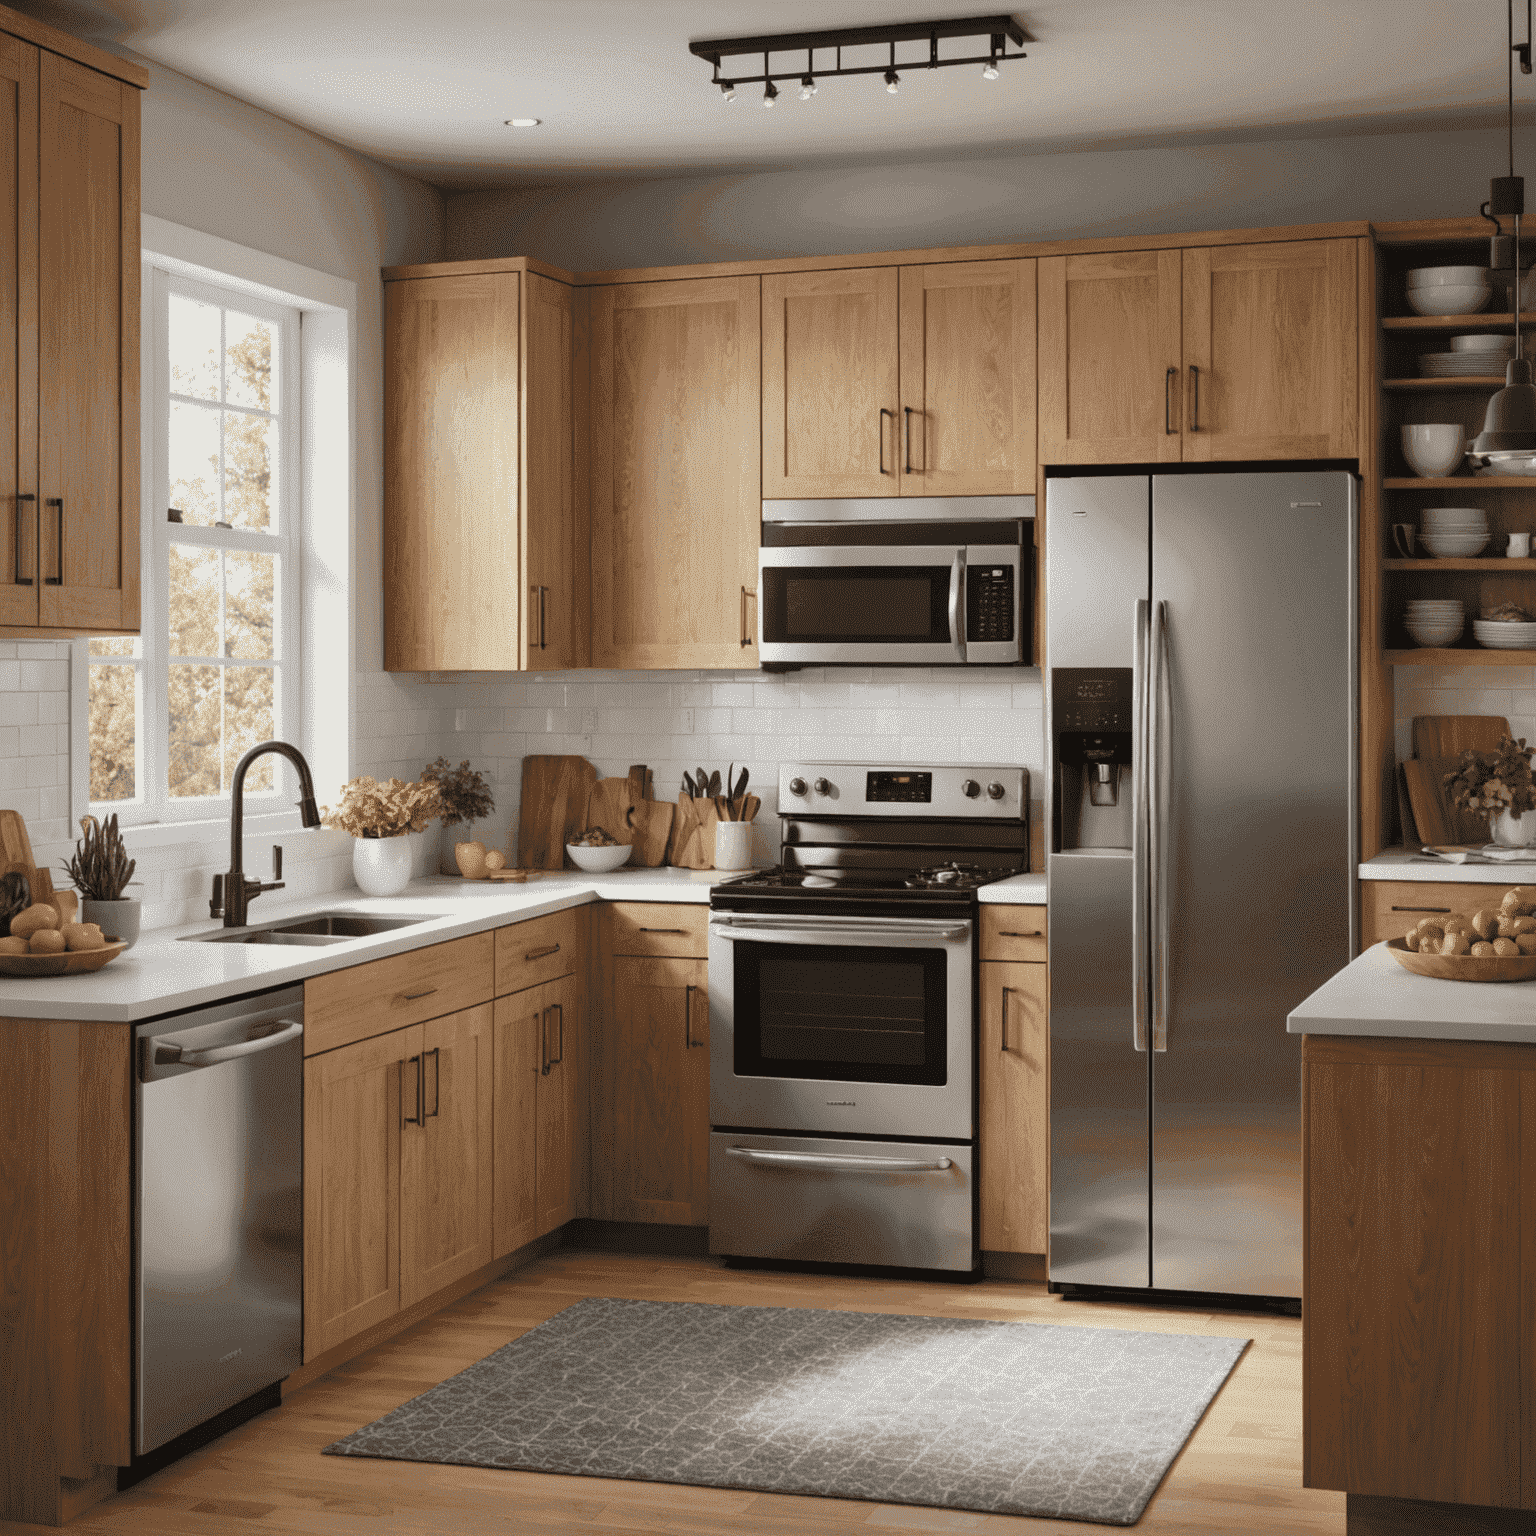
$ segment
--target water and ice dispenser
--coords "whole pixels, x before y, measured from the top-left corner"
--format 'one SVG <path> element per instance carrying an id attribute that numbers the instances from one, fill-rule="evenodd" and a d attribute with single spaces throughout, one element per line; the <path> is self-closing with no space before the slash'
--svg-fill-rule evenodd
<path id="1" fill-rule="evenodd" d="M 1053 760 L 1052 852 L 1102 848 L 1130 848 L 1132 837 L 1132 668 L 1053 668 L 1052 673 L 1052 713 L 1051 732 Z"/>

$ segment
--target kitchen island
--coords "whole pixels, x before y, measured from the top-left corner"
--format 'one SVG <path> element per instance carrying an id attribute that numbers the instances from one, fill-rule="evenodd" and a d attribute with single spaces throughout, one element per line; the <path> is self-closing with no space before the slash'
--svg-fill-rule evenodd
<path id="1" fill-rule="evenodd" d="M 1306 1190 L 1304 1233 L 1304 1483 L 1347 1493 L 1348 1530 L 1356 1536 L 1396 1533 L 1536 1531 L 1536 1241 L 1536 1219 L 1536 983 L 1483 984 L 1440 981 L 1407 973 L 1378 943 L 1293 1010 L 1287 1028 L 1303 1040 L 1303 1126 Z"/>

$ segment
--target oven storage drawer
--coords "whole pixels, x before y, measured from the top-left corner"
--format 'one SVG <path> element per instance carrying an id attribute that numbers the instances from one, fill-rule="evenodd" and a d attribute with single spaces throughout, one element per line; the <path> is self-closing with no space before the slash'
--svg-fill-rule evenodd
<path id="1" fill-rule="evenodd" d="M 710 1137 L 710 1252 L 723 1255 L 970 1271 L 974 1266 L 974 1148 L 970 1145 L 832 1139 L 721 1132 Z"/>

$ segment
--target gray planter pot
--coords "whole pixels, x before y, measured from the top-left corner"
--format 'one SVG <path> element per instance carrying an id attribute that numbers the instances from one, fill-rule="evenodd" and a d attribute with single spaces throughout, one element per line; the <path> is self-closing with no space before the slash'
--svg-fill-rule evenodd
<path id="1" fill-rule="evenodd" d="M 139 937 L 141 904 L 138 899 L 122 898 L 112 901 L 97 900 L 86 897 L 81 900 L 81 922 L 98 924 L 104 935 L 125 940 L 130 949 Z"/>

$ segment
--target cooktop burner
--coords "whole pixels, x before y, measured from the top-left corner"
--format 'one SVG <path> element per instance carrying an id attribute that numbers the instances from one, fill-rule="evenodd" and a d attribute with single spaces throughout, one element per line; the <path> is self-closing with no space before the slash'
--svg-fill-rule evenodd
<path id="1" fill-rule="evenodd" d="M 925 896 L 972 893 L 983 885 L 1008 877 L 1017 870 L 985 870 L 977 866 L 952 863 L 918 870 L 853 868 L 777 868 L 759 871 L 726 882 L 733 891 L 839 891 L 898 896 L 910 891 Z"/>

